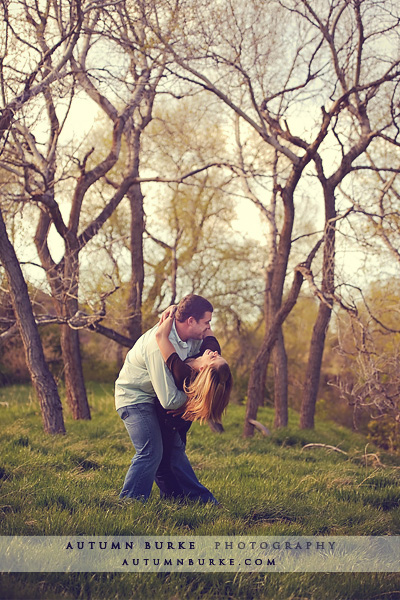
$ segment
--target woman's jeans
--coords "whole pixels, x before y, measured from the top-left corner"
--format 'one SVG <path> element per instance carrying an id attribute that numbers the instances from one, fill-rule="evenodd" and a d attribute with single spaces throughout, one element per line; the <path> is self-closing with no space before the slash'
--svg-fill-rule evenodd
<path id="1" fill-rule="evenodd" d="M 154 404 L 149 403 L 139 403 L 118 409 L 118 413 L 125 425 L 136 451 L 126 475 L 122 490 L 119 498 L 133 498 L 145 500 L 150 496 L 153 482 L 158 480 L 156 474 L 162 458 L 163 452 L 162 436 Z M 172 441 L 172 446 L 170 454 L 170 464 L 172 472 L 182 491 L 184 496 L 194 500 L 218 503 L 210 491 L 199 482 L 191 466 L 185 451 L 185 445 L 176 431 Z"/>

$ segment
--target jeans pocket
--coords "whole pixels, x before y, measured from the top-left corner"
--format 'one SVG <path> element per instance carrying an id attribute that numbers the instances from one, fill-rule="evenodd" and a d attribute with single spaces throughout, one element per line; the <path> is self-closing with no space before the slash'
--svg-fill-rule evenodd
<path id="1" fill-rule="evenodd" d="M 130 412 L 126 409 L 120 409 L 117 411 L 121 419 L 124 420 L 128 417 L 129 413 Z"/>

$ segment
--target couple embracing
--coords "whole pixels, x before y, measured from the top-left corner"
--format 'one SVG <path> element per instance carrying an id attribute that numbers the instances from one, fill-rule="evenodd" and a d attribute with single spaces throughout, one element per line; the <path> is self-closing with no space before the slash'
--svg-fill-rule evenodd
<path id="1" fill-rule="evenodd" d="M 201 422 L 209 420 L 219 423 L 222 415 L 227 406 L 232 385 L 232 378 L 228 364 L 221 356 L 220 346 L 210 327 L 213 309 L 211 303 L 203 297 L 192 294 L 183 298 L 178 305 L 169 307 L 163 314 L 159 323 L 141 336 L 127 355 L 115 386 L 116 409 L 124 423 L 136 451 L 126 475 L 120 497 L 145 500 L 149 497 L 154 480 L 160 489 L 161 496 L 181 499 L 186 498 L 219 504 L 212 493 L 198 481 L 186 454 L 186 435 L 192 421 L 197 420 Z"/>

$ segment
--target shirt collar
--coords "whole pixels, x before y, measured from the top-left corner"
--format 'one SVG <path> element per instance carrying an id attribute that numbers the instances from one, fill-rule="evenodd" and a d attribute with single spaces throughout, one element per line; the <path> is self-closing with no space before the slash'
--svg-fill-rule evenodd
<path id="1" fill-rule="evenodd" d="M 175 318 L 172 325 L 172 331 L 175 337 L 177 342 L 181 347 L 186 348 L 188 347 L 188 343 L 184 341 L 180 338 L 176 328 L 175 322 Z"/>

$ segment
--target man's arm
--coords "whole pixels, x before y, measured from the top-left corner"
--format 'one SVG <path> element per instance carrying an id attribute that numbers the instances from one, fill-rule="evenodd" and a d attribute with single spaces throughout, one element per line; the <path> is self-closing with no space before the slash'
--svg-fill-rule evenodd
<path id="1" fill-rule="evenodd" d="M 179 391 L 175 384 L 171 373 L 165 363 L 154 336 L 154 339 L 150 340 L 148 346 L 146 353 L 145 360 L 150 379 L 156 395 L 163 407 L 169 409 L 174 409 L 179 408 L 186 402 L 186 396 L 183 391 Z"/>

